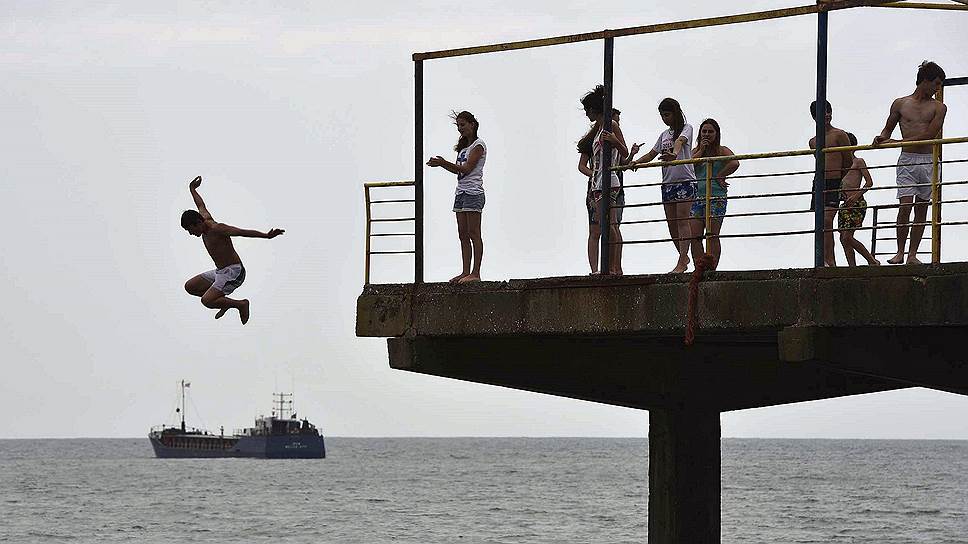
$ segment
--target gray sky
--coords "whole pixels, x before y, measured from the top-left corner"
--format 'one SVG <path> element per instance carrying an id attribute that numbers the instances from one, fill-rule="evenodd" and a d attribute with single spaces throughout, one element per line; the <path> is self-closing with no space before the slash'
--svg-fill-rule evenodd
<path id="1" fill-rule="evenodd" d="M 643 436 L 648 432 L 645 412 L 389 370 L 384 340 L 354 337 L 355 300 L 363 280 L 363 180 L 412 179 L 412 51 L 423 51 L 790 6 L 784 1 L 666 3 L 541 1 L 525 3 L 363 2 L 346 3 L 123 3 L 114 7 L 6 2 L 1 26 L 0 145 L 4 151 L 0 226 L 6 234 L 0 265 L 0 352 L 4 373 L 0 391 L 0 437 L 142 436 L 150 426 L 171 420 L 178 379 L 192 380 L 192 424 L 238 428 L 269 409 L 272 390 L 295 390 L 297 411 L 321 424 L 325 434 L 346 436 L 479 435 Z M 426 67 L 425 152 L 449 157 L 457 134 L 446 115 L 452 109 L 474 111 L 488 143 L 485 280 L 586 273 L 584 187 L 573 145 L 588 126 L 577 100 L 601 78 L 601 42 L 429 62 Z M 663 96 L 677 97 L 692 123 L 713 115 L 723 125 L 723 142 L 738 153 L 803 148 L 813 129 L 807 108 L 814 91 L 815 17 L 619 39 L 616 46 L 616 98 L 628 140 L 652 144 L 662 128 L 654 107 Z M 917 64 L 926 57 L 938 61 L 950 76 L 968 76 L 966 14 L 868 9 L 832 13 L 829 94 L 836 123 L 867 142 L 881 129 L 891 100 L 912 91 Z M 724 436 L 968 438 L 967 398 L 914 388 L 902 391 L 725 414 Z M 283 227 L 287 235 L 273 240 L 237 240 L 248 274 L 239 296 L 251 298 L 253 318 L 243 329 L 234 313 L 219 322 L 181 287 L 187 278 L 213 267 L 199 240 L 181 230 L 177 216 L 192 205 L 186 183 L 197 174 L 205 177 L 201 191 L 216 219 L 247 228 Z M 427 277 L 434 282 L 451 277 L 460 264 L 452 211 L 453 177 L 437 169 L 427 172 Z M 724 270 L 808 266 L 813 261 L 809 237 L 724 242 Z M 641 245 L 626 251 L 626 273 L 664 272 L 675 263 L 670 246 Z M 968 87 L 950 91 L 946 135 L 968 135 Z M 412 261 L 407 257 L 374 257 L 373 281 L 411 281 Z M 810 228 L 810 217 L 726 222 L 728 232 Z M 810 185 L 807 177 L 735 182 L 730 194 L 801 187 Z M 811 167 L 808 158 L 743 164 L 741 174 Z M 736 201 L 731 212 L 807 206 L 806 201 Z M 954 231 L 945 235 L 945 260 L 968 260 L 968 246 Z M 659 226 L 625 229 L 626 239 L 657 237 Z M 892 163 L 895 151 L 864 154 L 870 164 Z M 629 201 L 656 200 L 655 188 L 629 192 Z M 888 169 L 875 171 L 875 185 L 894 183 Z M 892 190 L 870 195 L 871 204 L 892 202 Z M 945 179 L 967 178 L 968 169 L 950 167 Z M 964 219 L 965 208 L 950 207 L 945 216 Z M 968 146 L 950 147 L 948 158 L 962 157 Z M 655 181 L 643 170 L 634 180 Z"/>

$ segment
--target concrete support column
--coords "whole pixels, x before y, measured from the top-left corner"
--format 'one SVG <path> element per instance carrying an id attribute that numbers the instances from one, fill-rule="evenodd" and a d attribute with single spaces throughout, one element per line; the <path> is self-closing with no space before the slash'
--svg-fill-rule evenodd
<path id="1" fill-rule="evenodd" d="M 721 472 L 719 411 L 706 408 L 675 408 L 671 409 L 653 409 L 649 411 L 649 475 L 648 544 L 720 544 L 721 518 Z"/>

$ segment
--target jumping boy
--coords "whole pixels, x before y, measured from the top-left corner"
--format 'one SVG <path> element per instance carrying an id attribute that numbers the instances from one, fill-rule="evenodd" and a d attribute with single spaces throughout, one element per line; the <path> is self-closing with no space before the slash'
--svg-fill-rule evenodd
<path id="1" fill-rule="evenodd" d="M 843 179 L 841 197 L 842 203 L 838 216 L 838 228 L 840 232 L 840 240 L 849 266 L 856 266 L 856 253 L 860 253 L 866 260 L 869 265 L 876 265 L 880 264 L 861 242 L 854 237 L 854 231 L 863 226 L 867 208 L 867 203 L 863 194 L 872 187 L 873 181 L 864 159 L 857 157 L 852 150 L 848 154 L 850 161 L 850 167 Z M 846 133 L 851 146 L 857 146 L 857 140 L 854 134 Z M 866 183 L 861 188 L 861 179 Z"/>
<path id="2" fill-rule="evenodd" d="M 197 190 L 203 180 L 199 175 L 190 182 L 189 188 L 197 210 L 185 210 L 181 217 L 181 226 L 191 234 L 200 237 L 217 268 L 198 275 L 188 280 L 185 284 L 186 291 L 193 296 L 200 297 L 202 304 L 209 308 L 219 309 L 214 318 L 219 319 L 231 308 L 238 309 L 243 325 L 248 322 L 250 302 L 246 299 L 232 299 L 227 296 L 243 283 L 245 276 L 245 271 L 240 258 L 234 248 L 231 237 L 235 236 L 271 239 L 284 233 L 284 230 L 274 228 L 265 233 L 253 230 L 242 229 L 214 221 Z"/>
<path id="3" fill-rule="evenodd" d="M 920 65 L 916 78 L 916 88 L 911 95 L 898 98 L 892 103 L 885 127 L 873 141 L 874 145 L 893 142 L 904 142 L 935 139 L 941 131 L 947 107 L 934 97 L 943 84 L 945 74 L 941 67 L 931 61 L 925 61 Z M 910 227 L 911 242 L 907 254 L 906 264 L 921 264 L 916 255 L 923 234 L 928 205 L 931 199 L 932 145 L 910 145 L 901 148 L 896 170 L 899 206 L 897 218 L 897 254 L 887 261 L 892 264 L 905 263 L 905 244 L 909 231 L 910 211 L 914 208 L 914 226 Z M 902 140 L 891 139 L 894 128 L 900 123 Z"/>
<path id="4" fill-rule="evenodd" d="M 839 152 L 825 154 L 824 190 L 822 200 L 824 208 L 824 225 L 823 246 L 824 262 L 826 266 L 836 266 L 834 249 L 833 226 L 834 219 L 839 209 L 840 197 L 843 176 L 851 164 L 848 153 Z M 841 129 L 832 126 L 832 105 L 826 101 L 825 126 L 825 147 L 849 146 L 849 140 L 846 132 Z M 817 111 L 817 101 L 810 104 L 810 114 L 816 121 Z M 809 145 L 812 150 L 816 148 L 816 137 L 810 139 Z M 811 210 L 816 205 L 811 199 Z"/>

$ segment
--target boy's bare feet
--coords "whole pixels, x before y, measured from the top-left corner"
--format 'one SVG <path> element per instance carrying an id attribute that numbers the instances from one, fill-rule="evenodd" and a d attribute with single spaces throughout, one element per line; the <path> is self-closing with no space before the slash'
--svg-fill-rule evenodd
<path id="1" fill-rule="evenodd" d="M 906 262 L 906 264 L 924 264 L 915 256 L 909 256 Z"/>
<path id="2" fill-rule="evenodd" d="M 872 259 L 868 261 L 868 265 L 871 266 L 880 266 L 881 264 L 878 260 L 874 259 Z"/>
<path id="3" fill-rule="evenodd" d="M 456 283 L 460 282 L 460 280 L 466 276 L 468 275 L 464 273 L 462 273 L 454 277 L 449 280 L 449 283 Z"/>
<path id="4" fill-rule="evenodd" d="M 477 282 L 481 281 L 480 275 L 471 273 L 459 279 L 457 283 L 461 284 L 466 283 Z"/>
<path id="5" fill-rule="evenodd" d="M 904 261 L 904 257 L 903 253 L 898 253 L 887 261 L 890 264 L 902 264 Z"/>
<path id="6" fill-rule="evenodd" d="M 240 318 L 242 325 L 246 324 L 249 319 L 250 314 L 249 311 L 249 303 L 248 299 L 244 299 L 240 301 L 241 304 L 238 309 L 239 309 Z"/>
<path id="7" fill-rule="evenodd" d="M 677 265 L 670 273 L 682 273 L 686 271 L 688 267 L 689 261 L 688 257 L 684 259 L 680 259 Z"/>
<path id="8" fill-rule="evenodd" d="M 222 308 L 216 313 L 215 318 L 216 319 L 220 319 L 228 310 L 228 308 Z"/>

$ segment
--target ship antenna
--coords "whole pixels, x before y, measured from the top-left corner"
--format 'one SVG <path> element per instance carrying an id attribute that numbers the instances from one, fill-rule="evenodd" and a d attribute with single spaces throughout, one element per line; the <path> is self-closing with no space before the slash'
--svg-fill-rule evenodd
<path id="1" fill-rule="evenodd" d="M 181 382 L 181 429 L 182 433 L 186 433 L 185 416 L 185 393 L 186 383 L 184 379 Z"/>

